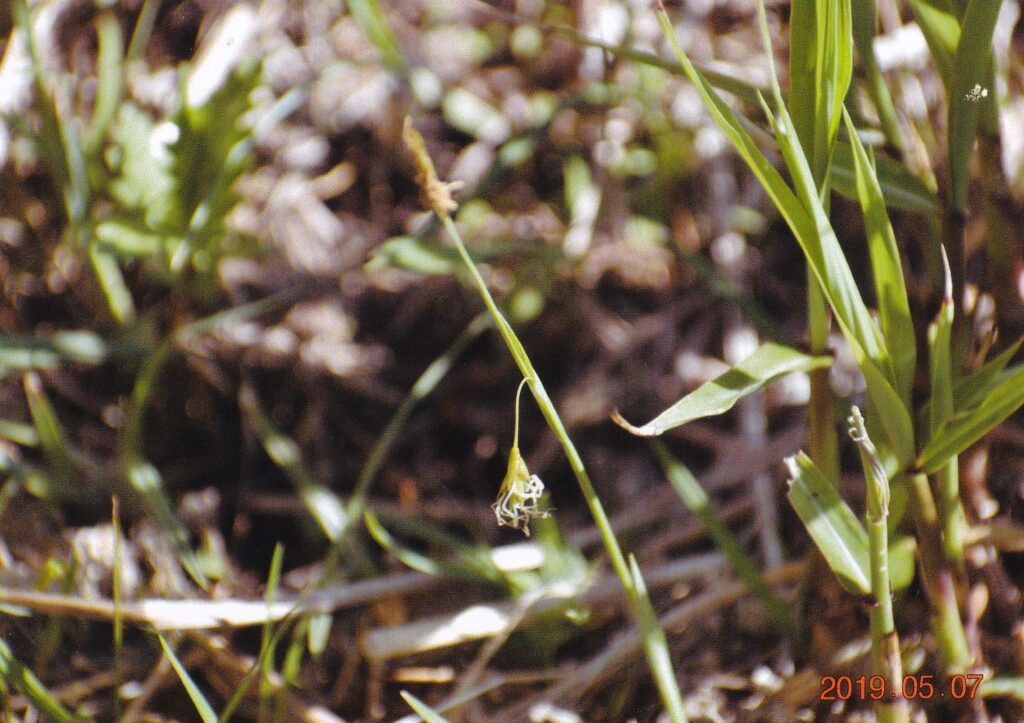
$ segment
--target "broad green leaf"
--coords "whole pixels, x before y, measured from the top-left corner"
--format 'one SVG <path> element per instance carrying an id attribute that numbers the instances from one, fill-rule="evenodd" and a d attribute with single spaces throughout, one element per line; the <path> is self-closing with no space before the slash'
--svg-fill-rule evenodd
<path id="1" fill-rule="evenodd" d="M 921 472 L 932 473 L 939 469 L 949 457 L 961 453 L 1012 414 L 1024 404 L 1024 365 L 1019 365 L 1001 373 L 999 383 L 993 386 L 987 396 L 973 409 L 955 414 L 937 429 L 919 455 L 916 466 Z"/>
<path id="2" fill-rule="evenodd" d="M 844 116 L 851 141 L 856 187 L 866 229 L 882 332 L 891 355 L 895 377 L 895 386 L 907 408 L 911 405 L 911 394 L 916 361 L 916 349 L 915 336 L 899 252 L 880 186 L 876 177 L 876 170 L 860 141 L 850 117 L 844 110 Z"/>
<path id="3" fill-rule="evenodd" d="M 655 436 L 694 420 L 724 413 L 733 407 L 743 397 L 755 392 L 776 379 L 790 373 L 828 367 L 833 360 L 828 356 L 810 356 L 787 347 L 771 343 L 766 343 L 734 367 L 713 380 L 706 382 L 651 421 L 640 427 L 634 427 L 618 418 L 619 423 L 633 433 L 642 436 Z"/>
<path id="4" fill-rule="evenodd" d="M 938 202 L 935 196 L 921 180 L 912 174 L 900 163 L 884 155 L 875 157 L 876 179 L 881 189 L 882 195 L 888 208 L 936 217 L 940 209 Z M 830 174 L 831 189 L 852 200 L 858 200 L 854 168 L 853 151 L 849 143 L 840 139 L 835 143 Z"/>
<path id="5" fill-rule="evenodd" d="M 839 495 L 834 485 L 826 479 L 810 459 L 803 452 L 786 460 L 790 474 L 788 498 L 819 550 L 845 589 L 854 595 L 868 595 L 871 591 L 867 532 L 848 505 Z"/>
<path id="6" fill-rule="evenodd" d="M 972 157 L 980 107 L 994 102 L 995 87 L 986 87 L 991 81 L 992 37 L 1002 0 L 970 0 L 963 18 L 962 27 L 954 61 L 952 83 L 948 88 L 949 97 L 948 148 L 950 183 L 950 205 L 955 210 L 963 213 L 967 210 L 970 163 Z"/>
<path id="7" fill-rule="evenodd" d="M 109 184 L 109 192 L 125 209 L 145 211 L 147 216 L 155 217 L 165 213 L 162 209 L 172 203 L 174 182 L 170 172 L 170 157 L 167 147 L 177 137 L 178 127 L 170 123 L 157 125 L 150 115 L 132 102 L 126 102 L 121 105 L 110 132 L 113 144 L 106 154 L 108 167 L 118 175 Z M 153 208 L 161 209 L 154 214 Z"/>
<path id="8" fill-rule="evenodd" d="M 158 638 L 165 655 L 181 681 L 203 723 L 217 723 L 218 717 L 214 710 L 200 689 L 161 634 L 157 633 Z"/>
<path id="9" fill-rule="evenodd" d="M 418 715 L 427 723 L 448 723 L 447 719 L 435 711 L 415 696 L 407 691 L 403 690 L 399 693 L 407 703 L 414 711 Z"/>

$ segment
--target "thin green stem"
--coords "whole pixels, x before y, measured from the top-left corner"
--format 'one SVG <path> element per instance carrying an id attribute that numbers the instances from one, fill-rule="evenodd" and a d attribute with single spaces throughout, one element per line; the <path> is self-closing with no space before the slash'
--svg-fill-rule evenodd
<path id="1" fill-rule="evenodd" d="M 869 616 L 874 674 L 884 676 L 888 690 L 901 692 L 903 676 L 898 635 L 895 626 L 889 571 L 888 526 L 890 491 L 888 476 L 865 427 L 863 418 L 856 406 L 852 409 L 849 432 L 859 449 L 866 482 L 868 540 L 871 583 L 873 603 Z M 878 701 L 877 709 L 879 720 L 888 723 L 904 723 L 909 720 L 909 710 L 906 699 L 898 695 L 891 700 Z"/>
<path id="2" fill-rule="evenodd" d="M 921 578 L 932 608 L 935 612 L 932 623 L 942 661 L 947 673 L 961 673 L 966 672 L 972 661 L 963 624 L 959 613 L 953 576 L 944 555 L 938 511 L 926 475 L 920 472 L 910 477 L 911 507 L 917 529 L 922 571 Z"/>
<path id="3" fill-rule="evenodd" d="M 440 213 L 440 218 L 466 266 L 489 313 L 509 349 L 546 421 L 561 444 L 596 524 L 612 565 L 622 583 L 635 617 L 643 629 L 644 649 L 671 722 L 686 722 L 681 695 L 667 653 L 667 642 L 664 632 L 658 624 L 649 600 L 643 592 L 642 583 L 634 578 L 584 464 L 543 384 L 522 344 L 494 300 L 484 280 L 471 257 L 455 224 L 447 213 Z"/>

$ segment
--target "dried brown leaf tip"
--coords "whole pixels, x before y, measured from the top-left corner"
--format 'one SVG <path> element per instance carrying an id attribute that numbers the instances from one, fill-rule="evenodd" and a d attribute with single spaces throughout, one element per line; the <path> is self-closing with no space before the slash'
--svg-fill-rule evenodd
<path id="1" fill-rule="evenodd" d="M 448 183 L 440 181 L 422 136 L 413 126 L 411 118 L 407 116 L 404 123 L 403 140 L 412 157 L 417 170 L 416 180 L 421 190 L 423 202 L 439 217 L 446 217 L 458 208 L 458 203 L 452 198 L 452 192 L 460 189 L 464 184 L 458 181 Z"/>

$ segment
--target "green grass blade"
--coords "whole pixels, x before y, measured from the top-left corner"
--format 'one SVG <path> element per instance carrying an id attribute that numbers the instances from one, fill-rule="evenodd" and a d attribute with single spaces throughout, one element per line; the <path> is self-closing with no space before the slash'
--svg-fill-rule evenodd
<path id="1" fill-rule="evenodd" d="M 259 693 L 259 720 L 266 720 L 265 710 L 272 692 L 271 677 L 274 672 L 274 662 L 277 638 L 274 634 L 274 625 L 272 620 L 268 619 L 263 625 L 258 658 L 259 678 L 260 682 Z M 264 599 L 269 611 L 276 599 L 281 578 L 284 554 L 284 547 L 278 542 L 273 552 L 268 574 Z"/>
<path id="2" fill-rule="evenodd" d="M 790 348 L 767 342 L 734 367 L 713 380 L 706 382 L 648 423 L 640 427 L 632 427 L 618 416 L 617 421 L 634 434 L 642 436 L 655 436 L 694 420 L 724 413 L 733 407 L 743 397 L 755 392 L 776 379 L 790 373 L 828 367 L 833 362 L 830 356 L 810 356 Z"/>
<path id="3" fill-rule="evenodd" d="M 254 390 L 248 386 L 243 386 L 239 393 L 239 404 L 250 420 L 268 456 L 285 474 L 304 503 L 310 515 L 330 542 L 337 542 L 348 527 L 348 514 L 340 498 L 326 485 L 318 483 L 303 463 L 300 449 L 294 441 L 276 429 L 260 403 Z"/>
<path id="4" fill-rule="evenodd" d="M 115 116 L 122 97 L 123 79 L 124 48 L 120 24 L 115 14 L 110 11 L 104 11 L 97 20 L 98 52 L 97 60 L 98 77 L 94 109 L 90 125 L 82 141 L 83 150 L 90 155 L 99 150 L 110 124 Z"/>
<path id="5" fill-rule="evenodd" d="M 851 3 L 853 39 L 859 54 L 869 93 L 874 104 L 883 130 L 888 140 L 897 149 L 904 147 L 892 98 L 878 63 L 874 50 L 874 39 L 876 35 L 877 15 L 876 0 L 855 0 Z"/>
<path id="6" fill-rule="evenodd" d="M 128 63 L 138 59 L 149 40 L 162 0 L 144 0 L 143 5 L 135 25 L 125 60 Z"/>
<path id="7" fill-rule="evenodd" d="M 366 510 L 363 514 L 367 529 L 375 541 L 384 549 L 410 568 L 427 574 L 448 576 L 497 585 L 503 588 L 509 588 L 508 580 L 504 573 L 496 567 L 488 549 L 470 546 L 439 529 L 426 524 L 390 516 L 389 523 L 403 528 L 408 532 L 441 548 L 455 553 L 454 558 L 449 560 L 436 560 L 401 545 L 384 526 L 372 510 Z"/>
<path id="8" fill-rule="evenodd" d="M 94 241 L 89 244 L 88 257 L 91 268 L 100 286 L 112 315 L 119 324 L 125 325 L 133 321 L 136 316 L 134 301 L 117 260 L 113 254 L 103 249 L 100 244 Z"/>
<path id="9" fill-rule="evenodd" d="M 953 388 L 954 408 L 962 411 L 968 408 L 976 407 L 991 390 L 992 386 L 1000 381 L 1006 367 L 1010 361 L 1024 343 L 1024 337 L 1021 337 L 975 372 L 956 381 Z"/>
<path id="10" fill-rule="evenodd" d="M 929 432 L 931 436 L 954 414 L 953 391 L 953 366 L 951 341 L 954 316 L 953 286 L 948 262 L 943 248 L 943 258 L 945 273 L 945 294 L 939 311 L 929 330 L 929 340 L 931 359 L 930 381 L 931 389 L 929 424 Z M 939 502 L 939 512 L 943 528 L 942 540 L 948 560 L 959 565 L 963 560 L 964 533 L 967 525 L 959 494 L 959 469 L 958 458 L 954 455 L 947 459 L 937 473 L 937 487 Z"/>
<path id="11" fill-rule="evenodd" d="M 950 206 L 958 212 L 967 212 L 970 163 L 972 157 L 980 107 L 984 104 L 994 103 L 995 88 L 985 87 L 991 78 L 990 69 L 992 61 L 992 37 L 1002 0 L 971 0 L 963 17 L 961 32 L 954 61 L 952 83 L 949 89 L 948 149 L 950 184 Z"/>
<path id="12" fill-rule="evenodd" d="M 361 29 L 367 37 L 378 49 L 383 54 L 385 61 L 393 70 L 400 71 L 404 69 L 405 64 L 401 51 L 395 38 L 387 24 L 377 0 L 348 0 L 349 9 Z"/>
<path id="13" fill-rule="evenodd" d="M 961 453 L 1024 405 L 1024 365 L 1019 365 L 1003 373 L 998 384 L 994 385 L 988 395 L 973 409 L 955 415 L 938 428 L 919 455 L 916 466 L 921 472 L 934 473 L 952 456 Z"/>
<path id="14" fill-rule="evenodd" d="M 876 179 L 881 189 L 885 204 L 888 208 L 926 215 L 937 219 L 941 208 L 933 192 L 918 178 L 909 172 L 906 167 L 890 158 L 883 155 L 875 158 Z M 829 179 L 832 190 L 852 200 L 858 200 L 854 166 L 853 149 L 845 140 L 839 139 L 834 145 L 831 170 Z"/>
<path id="15" fill-rule="evenodd" d="M 403 690 L 399 693 L 406 702 L 413 710 L 417 714 L 427 723 L 448 723 L 448 720 L 428 706 L 418 698 L 407 691 Z"/>
<path id="16" fill-rule="evenodd" d="M 737 577 L 744 581 L 759 600 L 781 633 L 791 640 L 796 639 L 798 629 L 789 604 L 777 595 L 764 580 L 754 561 L 715 512 L 706 493 L 689 469 L 671 454 L 661 441 L 653 441 L 652 446 L 671 484 L 687 506 L 699 519 L 718 548 L 726 558 Z"/>
<path id="17" fill-rule="evenodd" d="M 871 591 L 867 532 L 833 485 L 804 453 L 786 459 L 790 474 L 788 498 L 826 561 L 846 590 L 856 595 L 868 595 Z"/>
<path id="18" fill-rule="evenodd" d="M 218 717 L 202 692 L 161 634 L 156 633 L 165 654 L 181 681 L 203 723 L 217 723 Z"/>
<path id="19" fill-rule="evenodd" d="M 659 690 L 661 699 L 665 703 L 670 720 L 685 720 L 686 716 L 681 692 L 673 668 L 665 634 L 658 621 L 656 613 L 650 601 L 640 568 L 633 554 L 629 554 L 628 560 L 636 594 L 640 603 L 636 608 L 637 623 L 655 683 Z"/>
<path id="20" fill-rule="evenodd" d="M 37 140 L 64 203 L 66 214 L 74 226 L 85 218 L 88 205 L 89 186 L 85 170 L 85 163 L 78 136 L 73 124 L 63 122 L 51 95 L 45 86 L 42 67 L 34 37 L 30 13 L 26 0 L 13 0 L 13 14 L 16 25 L 25 35 L 31 61 L 34 97 L 41 120 L 41 130 Z"/>
<path id="21" fill-rule="evenodd" d="M 863 302 L 846 259 L 822 206 L 805 156 L 793 137 L 794 125 L 783 105 L 778 103 L 778 120 L 765 106 L 765 111 L 773 123 L 777 140 L 797 185 L 797 194 L 786 184 L 781 175 L 762 153 L 730 107 L 720 98 L 686 56 L 679 44 L 667 15 L 660 11 L 659 16 L 664 30 L 686 73 L 704 100 L 709 112 L 758 179 L 800 244 L 845 334 L 863 350 L 869 358 L 881 363 L 886 357 L 880 334 Z"/>
<path id="22" fill-rule="evenodd" d="M 92 720 L 68 711 L 30 670 L 15 657 L 6 642 L 0 639 L 0 676 L 7 685 L 25 696 L 38 711 L 43 714 L 45 720 L 60 723 L 75 723 Z"/>
<path id="23" fill-rule="evenodd" d="M 864 304 L 851 270 L 819 196 L 805 156 L 793 136 L 793 123 L 784 105 L 777 98 L 776 109 L 778 117 L 773 116 L 765 104 L 765 109 L 794 182 L 797 194 L 813 225 L 802 229 L 807 235 L 802 241 L 799 233 L 795 233 L 841 328 L 865 379 L 870 401 L 874 408 L 887 410 L 879 420 L 885 436 L 884 456 L 894 455 L 897 467 L 904 468 L 912 463 L 914 452 L 914 432 L 909 410 L 897 391 L 895 370 L 885 340 Z"/>
<path id="24" fill-rule="evenodd" d="M 56 491 L 60 499 L 70 501 L 75 500 L 75 484 L 77 469 L 72 457 L 63 428 L 37 374 L 31 372 L 25 375 L 23 384 L 30 414 L 54 482 L 57 486 Z"/>
<path id="25" fill-rule="evenodd" d="M 840 122 L 840 112 L 852 77 L 852 36 L 850 0 L 794 0 L 791 7 L 790 70 L 791 87 L 789 105 L 795 128 L 810 164 L 813 177 L 820 187 L 827 178 L 833 144 Z"/>
<path id="26" fill-rule="evenodd" d="M 859 139 L 852 121 L 844 110 L 844 115 L 850 137 L 857 191 L 866 229 L 882 332 L 891 355 L 895 378 L 895 385 L 905 405 L 909 408 L 916 361 L 916 349 L 915 336 L 898 248 L 874 167 Z"/>
<path id="27" fill-rule="evenodd" d="M 960 23 L 957 12 L 950 0 L 909 0 L 909 4 L 928 45 L 933 60 L 947 90 L 950 88 L 953 75 L 953 64 L 960 38 Z"/>

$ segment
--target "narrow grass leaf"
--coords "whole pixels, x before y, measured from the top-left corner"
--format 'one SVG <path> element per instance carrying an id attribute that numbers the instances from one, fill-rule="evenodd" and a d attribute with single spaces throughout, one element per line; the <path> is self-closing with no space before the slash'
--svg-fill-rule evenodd
<path id="1" fill-rule="evenodd" d="M 875 158 L 875 177 L 881 191 L 885 204 L 888 208 L 915 213 L 937 218 L 940 210 L 939 204 L 933 192 L 918 178 L 910 173 L 904 165 L 884 155 Z M 852 146 L 844 140 L 838 138 L 834 145 L 831 170 L 829 179 L 832 190 L 852 200 L 858 199 Z"/>
<path id="2" fill-rule="evenodd" d="M 498 585 L 509 589 L 509 582 L 505 574 L 495 564 L 489 550 L 483 547 L 474 547 L 430 524 L 404 518 L 398 515 L 387 515 L 387 523 L 436 547 L 454 553 L 451 560 L 436 560 L 409 549 L 399 544 L 372 510 L 365 510 L 364 519 L 371 536 L 387 551 L 411 568 L 431 575 L 445 575 Z"/>
<path id="3" fill-rule="evenodd" d="M 1012 698 L 1024 703 L 1024 676 L 997 676 L 982 681 L 979 692 L 981 696 L 987 698 L 991 697 Z"/>
<path id="4" fill-rule="evenodd" d="M 998 384 L 994 385 L 988 395 L 973 409 L 954 415 L 938 428 L 919 455 L 916 466 L 921 472 L 932 473 L 939 469 L 949 457 L 961 453 L 1011 415 L 1024 404 L 1024 365 L 1019 365 L 1003 373 Z"/>
<path id="5" fill-rule="evenodd" d="M 394 70 L 398 71 L 403 70 L 405 65 L 400 48 L 385 19 L 377 0 L 348 0 L 348 6 L 359 27 L 367 37 L 378 49 L 383 55 L 386 63 Z"/>
<path id="6" fill-rule="evenodd" d="M 795 372 L 806 372 L 814 369 L 827 367 L 833 362 L 830 356 L 811 356 L 774 343 L 766 343 L 734 367 L 718 377 L 702 385 L 651 421 L 639 427 L 633 427 L 619 417 L 615 419 L 625 428 L 638 436 L 657 436 L 669 430 L 700 418 L 722 414 L 729 410 L 743 397 L 755 392 L 781 376 Z"/>
<path id="7" fill-rule="evenodd" d="M 124 461 L 126 478 L 133 489 L 139 496 L 164 533 L 174 544 L 183 567 L 200 586 L 206 588 L 207 580 L 195 553 L 189 545 L 187 533 L 175 515 L 163 488 L 162 478 L 157 468 L 141 457 L 128 456 Z"/>
<path id="8" fill-rule="evenodd" d="M 344 505 L 338 496 L 325 485 L 318 483 L 303 463 L 300 449 L 294 441 L 275 428 L 259 401 L 254 390 L 249 386 L 243 386 L 239 394 L 239 406 L 248 416 L 268 456 L 285 474 L 302 500 L 311 516 L 330 542 L 339 541 L 343 530 L 347 528 L 347 515 Z"/>
<path id="9" fill-rule="evenodd" d="M 72 457 L 63 428 L 37 374 L 30 372 L 24 376 L 24 389 L 31 417 L 51 473 L 57 486 L 56 492 L 63 499 L 74 499 L 74 492 L 77 469 Z"/>
<path id="10" fill-rule="evenodd" d="M 953 390 L 954 409 L 963 410 L 977 406 L 984 397 L 988 396 L 993 385 L 998 383 L 1002 378 L 1005 368 L 1024 342 L 1024 336 L 1015 342 L 986 363 L 979 369 L 971 374 L 958 380 L 954 385 Z"/>
<path id="11" fill-rule="evenodd" d="M 960 38 L 960 23 L 955 9 L 950 0 L 909 0 L 909 5 L 929 47 L 930 53 L 948 91 L 950 87 L 953 75 L 954 56 L 956 53 Z"/>
<path id="12" fill-rule="evenodd" d="M 845 589 L 854 595 L 868 595 L 871 591 L 867 532 L 833 485 L 803 452 L 786 460 L 790 474 L 788 498 L 822 555 Z"/>
<path id="13" fill-rule="evenodd" d="M 911 392 L 916 362 L 916 348 L 914 328 L 898 248 L 874 166 L 861 143 L 849 114 L 844 111 L 844 116 L 851 143 L 857 193 L 864 220 L 872 266 L 872 273 L 879 310 L 881 330 L 891 355 L 895 379 L 895 386 L 907 408 L 911 405 Z"/>
<path id="14" fill-rule="evenodd" d="M 45 720 L 57 723 L 76 723 L 93 720 L 70 712 L 44 685 L 33 672 L 15 657 L 6 642 L 0 639 L 0 675 L 7 686 L 19 692 L 43 715 Z"/>
<path id="15" fill-rule="evenodd" d="M 123 79 L 124 47 L 120 23 L 113 11 L 104 11 L 97 19 L 98 52 L 97 57 L 98 74 L 93 114 L 89 127 L 82 141 L 84 151 L 88 154 L 93 154 L 100 148 L 110 124 L 115 116 L 122 97 Z"/>
<path id="16" fill-rule="evenodd" d="M 0 334 L 0 373 L 9 370 L 53 369 L 63 363 L 100 364 L 108 358 L 108 348 L 106 342 L 95 333 L 88 331 L 62 331 L 49 336 L 21 334 Z"/>
<path id="17" fill-rule="evenodd" d="M 965 212 L 967 208 L 970 170 L 980 106 L 994 102 L 995 89 L 983 86 L 991 76 L 988 71 L 992 62 L 992 37 L 1002 0 L 971 0 L 963 17 L 962 27 L 954 61 L 952 83 L 949 87 L 948 150 L 950 182 L 950 204 L 954 210 Z"/>
<path id="18" fill-rule="evenodd" d="M 260 681 L 259 694 L 259 720 L 265 720 L 265 708 L 272 692 L 271 678 L 274 672 L 273 667 L 276 649 L 276 636 L 274 636 L 274 622 L 270 617 L 263 625 L 258 660 Z M 264 600 L 269 610 L 275 601 L 280 583 L 283 564 L 284 547 L 278 542 L 274 548 L 268 574 L 268 578 L 264 595 Z"/>
<path id="19" fill-rule="evenodd" d="M 157 636 L 165 654 L 181 681 L 203 723 L 216 723 L 218 718 L 212 707 L 196 683 L 177 657 L 173 650 L 161 634 L 157 632 Z"/>
<path id="20" fill-rule="evenodd" d="M 865 379 L 870 402 L 877 409 L 887 410 L 879 420 L 886 437 L 882 456 L 894 456 L 897 467 L 904 468 L 912 463 L 914 452 L 914 430 L 909 411 L 896 389 L 896 375 L 887 345 L 863 301 L 847 260 L 827 216 L 802 149 L 793 136 L 793 123 L 783 103 L 776 98 L 777 117 L 764 107 L 795 185 L 800 202 L 807 212 L 811 227 L 803 229 L 807 235 L 801 245 Z M 794 229 L 799 242 L 801 235 Z"/>
<path id="21" fill-rule="evenodd" d="M 121 325 L 126 325 L 135 319 L 136 313 L 133 297 L 124 277 L 116 257 L 94 241 L 89 245 L 88 256 L 91 268 L 99 284 L 113 318 Z"/>
<path id="22" fill-rule="evenodd" d="M 840 113 L 852 76 L 852 56 L 850 0 L 794 0 L 791 7 L 790 70 L 791 85 L 789 103 L 797 134 L 808 158 L 813 178 L 821 186 L 827 178 L 833 144 L 840 122 Z"/>
<path id="23" fill-rule="evenodd" d="M 852 27 L 854 42 L 859 54 L 869 93 L 874 104 L 883 130 L 890 143 L 897 148 L 903 148 L 903 143 L 899 128 L 894 104 L 883 74 L 880 69 L 874 47 L 874 40 L 876 35 L 877 17 L 876 0 L 855 0 L 851 3 L 852 17 Z"/>
<path id="24" fill-rule="evenodd" d="M 629 554 L 628 561 L 636 597 L 639 603 L 634 610 L 638 626 L 654 680 L 671 720 L 685 721 L 686 717 L 681 693 L 673 668 L 665 634 L 659 623 L 656 613 L 650 601 L 640 568 L 633 554 Z"/>
<path id="25" fill-rule="evenodd" d="M 796 640 L 797 626 L 788 603 L 774 593 L 762 576 L 755 562 L 713 509 L 709 497 L 689 469 L 670 453 L 665 445 L 659 441 L 653 441 L 652 446 L 671 484 L 687 506 L 699 519 L 716 545 L 728 561 L 738 578 L 744 581 L 759 600 L 779 630 L 791 640 Z"/>
<path id="26" fill-rule="evenodd" d="M 413 710 L 417 714 L 427 723 L 448 723 L 447 719 L 435 711 L 417 697 L 405 690 L 401 690 L 400 695 Z"/>
<path id="27" fill-rule="evenodd" d="M 35 41 L 30 13 L 26 0 L 13 0 L 13 14 L 16 25 L 26 38 L 31 64 L 34 98 L 41 122 L 40 132 L 36 139 L 63 200 L 66 214 L 73 225 L 83 221 L 88 204 L 88 186 L 81 146 L 73 124 L 63 122 L 52 97 L 45 84 L 43 68 Z"/>

